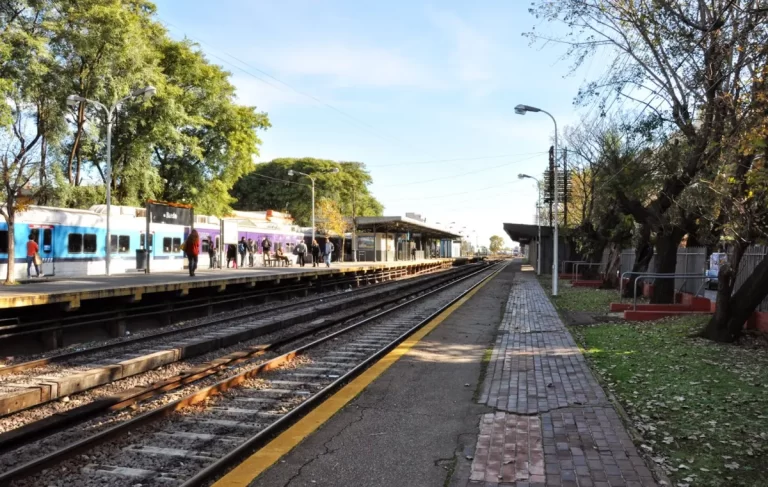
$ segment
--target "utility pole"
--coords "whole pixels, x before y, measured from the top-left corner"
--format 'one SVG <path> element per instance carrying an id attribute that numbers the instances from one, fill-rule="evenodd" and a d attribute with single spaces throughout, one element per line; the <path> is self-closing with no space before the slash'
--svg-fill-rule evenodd
<path id="1" fill-rule="evenodd" d="M 352 246 L 353 262 L 357 262 L 357 238 L 356 229 L 357 231 L 356 222 L 356 190 L 353 190 L 352 197 L 353 195 L 352 206 L 352 219 L 353 223 L 352 242 Z"/>
<path id="2" fill-rule="evenodd" d="M 548 185 L 547 192 L 549 193 L 548 197 L 549 209 L 549 221 L 550 225 L 554 225 L 553 220 L 553 202 L 555 199 L 554 193 L 555 191 L 555 180 L 554 182 L 555 174 L 554 168 L 555 166 L 555 157 L 554 146 L 550 146 L 549 153 L 549 164 Z"/>
<path id="3" fill-rule="evenodd" d="M 567 148 L 563 148 L 563 153 L 563 209 L 564 227 L 567 227 L 568 221 L 568 181 L 569 175 L 567 167 Z"/>

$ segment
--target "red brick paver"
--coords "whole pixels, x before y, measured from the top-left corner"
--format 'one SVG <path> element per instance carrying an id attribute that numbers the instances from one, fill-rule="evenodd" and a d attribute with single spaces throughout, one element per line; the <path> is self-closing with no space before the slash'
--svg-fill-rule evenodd
<path id="1" fill-rule="evenodd" d="M 490 362 L 480 402 L 494 408 L 496 412 L 483 415 L 470 478 L 470 485 L 533 487 L 537 486 L 612 487 L 648 487 L 657 485 L 604 392 L 591 373 L 583 356 L 532 272 L 519 273 L 511 291 Z"/>

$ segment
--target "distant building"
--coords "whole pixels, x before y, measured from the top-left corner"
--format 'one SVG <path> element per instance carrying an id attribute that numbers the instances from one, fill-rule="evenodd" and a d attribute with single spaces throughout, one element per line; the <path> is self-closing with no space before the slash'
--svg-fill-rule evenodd
<path id="1" fill-rule="evenodd" d="M 426 222 L 426 218 L 423 218 L 420 214 L 411 212 L 407 212 L 405 217 L 415 220 L 423 222 Z"/>

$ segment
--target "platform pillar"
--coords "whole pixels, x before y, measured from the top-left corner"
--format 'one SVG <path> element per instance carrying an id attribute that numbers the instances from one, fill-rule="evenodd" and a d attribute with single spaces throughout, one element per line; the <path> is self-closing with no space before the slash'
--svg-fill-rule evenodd
<path id="1" fill-rule="evenodd" d="M 63 345 L 62 336 L 62 330 L 60 329 L 52 330 L 41 333 L 41 340 L 44 350 L 47 351 L 54 350 L 59 348 Z"/>
<path id="2" fill-rule="evenodd" d="M 111 337 L 116 338 L 124 336 L 126 332 L 126 327 L 125 312 L 122 310 L 118 312 L 115 322 L 114 321 L 109 327 L 109 333 Z"/>

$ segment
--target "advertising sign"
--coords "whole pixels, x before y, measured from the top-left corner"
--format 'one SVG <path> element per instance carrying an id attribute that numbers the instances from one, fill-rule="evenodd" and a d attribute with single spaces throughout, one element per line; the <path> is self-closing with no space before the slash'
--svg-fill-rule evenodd
<path id="1" fill-rule="evenodd" d="M 357 246 L 358 250 L 374 250 L 374 237 L 367 236 L 369 237 L 357 237 Z"/>
<path id="2" fill-rule="evenodd" d="M 238 244 L 238 225 L 236 220 L 231 220 L 221 219 L 222 227 L 222 242 L 225 244 Z"/>

